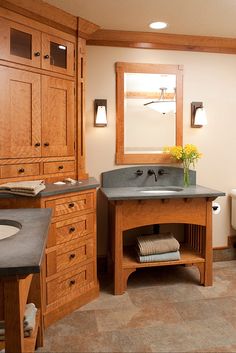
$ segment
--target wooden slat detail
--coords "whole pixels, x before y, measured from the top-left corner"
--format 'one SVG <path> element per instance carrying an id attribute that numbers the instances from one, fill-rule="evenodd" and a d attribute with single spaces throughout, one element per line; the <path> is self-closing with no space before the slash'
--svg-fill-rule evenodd
<path id="1" fill-rule="evenodd" d="M 100 29 L 91 35 L 86 44 L 90 45 L 126 47 L 146 49 L 180 50 L 181 51 L 195 51 L 204 52 L 221 53 L 236 54 L 236 38 L 231 38 L 202 36 L 185 35 L 161 33 L 128 31 L 108 30 L 104 30 Z"/>
<path id="2" fill-rule="evenodd" d="M 130 92 L 125 92 L 124 96 L 126 97 L 124 98 L 137 99 L 159 99 L 161 98 L 161 94 L 160 91 L 158 92 L 133 91 L 128 91 Z M 165 100 L 174 100 L 175 98 L 175 94 L 173 93 L 165 92 L 164 96 L 165 98 Z"/>

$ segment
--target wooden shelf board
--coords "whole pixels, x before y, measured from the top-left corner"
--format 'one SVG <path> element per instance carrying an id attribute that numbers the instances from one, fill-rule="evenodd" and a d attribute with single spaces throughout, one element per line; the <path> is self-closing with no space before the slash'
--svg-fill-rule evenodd
<path id="1" fill-rule="evenodd" d="M 205 260 L 201 255 L 191 248 L 185 245 L 181 244 L 180 253 L 180 260 L 149 262 L 141 263 L 137 262 L 136 257 L 136 255 L 134 247 L 124 247 L 123 262 L 123 268 L 141 268 L 146 267 L 167 266 L 184 264 L 203 263 L 205 262 Z"/>

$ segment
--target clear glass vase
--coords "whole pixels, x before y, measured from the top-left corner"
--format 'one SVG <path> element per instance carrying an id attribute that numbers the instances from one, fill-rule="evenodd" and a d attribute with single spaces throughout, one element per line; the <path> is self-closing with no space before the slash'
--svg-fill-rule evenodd
<path id="1" fill-rule="evenodd" d="M 185 166 L 184 169 L 184 187 L 188 187 L 190 184 L 189 169 L 189 167 Z"/>

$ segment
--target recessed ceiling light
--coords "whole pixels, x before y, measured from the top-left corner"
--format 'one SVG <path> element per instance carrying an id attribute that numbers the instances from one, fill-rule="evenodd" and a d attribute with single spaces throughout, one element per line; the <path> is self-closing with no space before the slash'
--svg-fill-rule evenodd
<path id="1" fill-rule="evenodd" d="M 162 29 L 166 28 L 168 24 L 165 22 L 154 22 L 150 24 L 149 23 L 149 27 L 153 29 Z"/>

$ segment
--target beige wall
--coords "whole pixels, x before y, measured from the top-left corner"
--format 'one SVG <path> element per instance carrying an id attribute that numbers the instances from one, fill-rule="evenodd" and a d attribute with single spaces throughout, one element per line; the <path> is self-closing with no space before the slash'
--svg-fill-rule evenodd
<path id="1" fill-rule="evenodd" d="M 101 172 L 121 167 L 115 165 L 115 121 L 116 117 L 115 108 L 115 62 L 121 61 L 145 63 L 180 64 L 184 66 L 184 97 L 183 130 L 184 143 L 192 143 L 197 145 L 203 154 L 203 158 L 197 163 L 197 184 L 223 191 L 228 195 L 217 199 L 221 206 L 222 212 L 218 215 L 213 215 L 213 247 L 227 246 L 227 237 L 235 232 L 230 225 L 230 200 L 229 193 L 232 188 L 236 188 L 236 55 L 168 51 L 88 46 L 86 105 L 86 130 L 87 168 L 90 175 L 96 177 L 99 181 Z M 200 129 L 191 129 L 190 124 L 190 105 L 192 101 L 203 101 L 208 117 L 208 125 Z M 93 100 L 97 98 L 105 98 L 108 102 L 108 128 L 93 128 Z M 100 206 L 98 225 L 98 255 L 106 254 L 106 230 L 104 226 L 106 219 Z"/>

